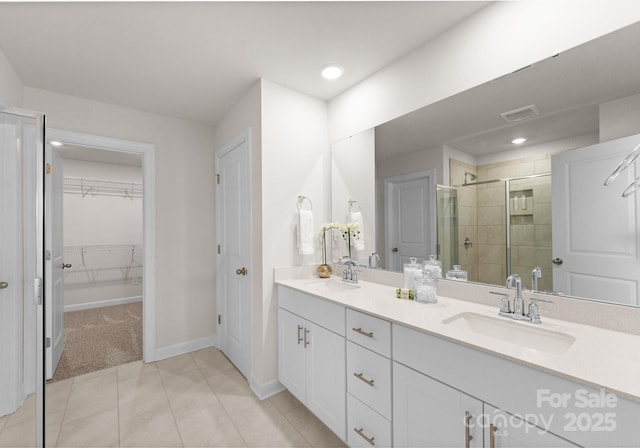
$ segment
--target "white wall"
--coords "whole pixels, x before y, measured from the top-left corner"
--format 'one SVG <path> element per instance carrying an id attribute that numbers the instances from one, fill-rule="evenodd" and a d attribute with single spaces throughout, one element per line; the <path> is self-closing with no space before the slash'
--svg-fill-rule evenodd
<path id="1" fill-rule="evenodd" d="M 601 104 L 599 109 L 600 119 L 600 142 L 604 142 L 610 140 L 640 133 L 640 94 L 628 97 Z"/>
<path id="2" fill-rule="evenodd" d="M 318 263 L 321 257 L 319 252 L 304 257 L 297 253 L 295 233 L 297 195 L 304 195 L 312 200 L 316 228 L 330 219 L 329 153 L 327 111 L 325 102 L 301 94 L 265 80 L 259 80 L 216 126 L 215 147 L 220 148 L 244 129 L 251 128 L 252 142 L 252 279 L 252 320 L 251 385 L 259 395 L 269 394 L 278 385 L 277 320 L 277 299 L 273 287 L 273 267 Z"/>
<path id="3" fill-rule="evenodd" d="M 135 246 L 133 257 L 134 263 L 129 265 L 129 251 L 117 249 L 103 257 L 101 252 L 91 253 L 84 267 L 77 251 L 67 252 L 71 257 L 65 256 L 65 263 L 71 263 L 73 268 L 64 270 L 65 288 L 64 302 L 67 309 L 86 304 L 107 303 L 111 300 L 142 296 L 142 244 L 143 238 L 142 199 L 115 196 L 87 195 L 65 193 L 63 197 L 64 201 L 64 247 L 94 245 L 128 245 Z M 135 166 L 64 159 L 64 176 L 92 180 L 101 180 L 142 183 L 142 167 Z M 131 267 L 125 271 L 120 268 L 113 268 L 115 264 Z"/>
<path id="4" fill-rule="evenodd" d="M 213 339 L 215 334 L 214 229 L 213 128 L 205 125 L 27 87 L 24 91 L 24 108 L 46 111 L 48 127 L 155 144 L 156 157 L 156 233 L 157 237 L 156 308 L 157 348 L 162 349 L 196 340 Z"/>
<path id="5" fill-rule="evenodd" d="M 504 1 L 493 3 L 441 35 L 333 99 L 329 103 L 330 141 L 337 141 L 496 78 L 640 20 L 640 3 L 635 0 L 595 0 L 591 1 Z"/>
<path id="6" fill-rule="evenodd" d="M 277 380 L 277 298 L 273 288 L 273 267 L 318 263 L 322 258 L 318 251 L 312 256 L 300 256 L 297 251 L 294 227 L 297 214 L 297 197 L 300 193 L 313 201 L 315 226 L 319 229 L 321 224 L 330 220 L 330 196 L 329 173 L 330 147 L 328 139 L 328 119 L 326 102 L 301 94 L 268 81 L 262 80 L 262 217 L 263 263 L 262 318 L 261 327 L 263 339 L 259 355 L 261 361 L 254 371 L 257 381 L 264 383 Z"/>
<path id="7" fill-rule="evenodd" d="M 23 96 L 23 84 L 19 76 L 11 64 L 2 50 L 0 48 L 0 110 L 4 107 L 22 108 Z"/>

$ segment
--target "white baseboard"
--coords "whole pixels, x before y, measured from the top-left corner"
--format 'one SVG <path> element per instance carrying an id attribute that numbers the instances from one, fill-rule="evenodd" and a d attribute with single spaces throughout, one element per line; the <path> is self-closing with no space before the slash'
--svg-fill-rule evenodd
<path id="1" fill-rule="evenodd" d="M 169 346 L 156 349 L 155 361 L 156 361 L 180 355 L 205 348 L 216 346 L 216 338 L 214 334 L 213 336 L 185 342 Z"/>
<path id="2" fill-rule="evenodd" d="M 261 383 L 251 374 L 249 382 L 251 388 L 260 400 L 264 400 L 286 389 L 280 382 L 276 380 L 265 383 Z"/>
<path id="3" fill-rule="evenodd" d="M 126 298 L 112 299 L 87 303 L 68 305 L 64 305 L 64 312 L 68 312 L 84 310 L 125 304 L 137 302 L 141 302 L 144 298 L 141 296 L 135 296 Z"/>

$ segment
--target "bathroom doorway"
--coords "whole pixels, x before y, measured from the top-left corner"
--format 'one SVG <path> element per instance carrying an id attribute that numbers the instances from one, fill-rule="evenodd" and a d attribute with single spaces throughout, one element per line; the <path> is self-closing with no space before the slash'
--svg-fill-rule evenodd
<path id="1" fill-rule="evenodd" d="M 52 274 L 53 297 L 58 300 L 47 320 L 52 329 L 51 344 L 52 355 L 47 360 L 47 379 L 58 381 L 142 359 L 143 239 L 142 216 L 143 191 L 142 184 L 142 157 L 138 154 L 132 154 L 59 143 L 54 147 L 50 141 L 47 148 L 48 159 L 47 182 L 56 185 L 48 189 L 53 193 L 48 202 L 57 204 L 49 209 L 49 222 L 54 231 L 49 231 L 48 235 L 63 234 L 63 238 L 47 238 L 51 250 L 52 268 L 63 272 Z"/>
<path id="2" fill-rule="evenodd" d="M 73 175 L 67 178 L 58 192 L 47 191 L 46 200 L 50 203 L 64 194 L 63 190 L 67 190 L 68 196 L 78 200 L 87 199 L 119 199 L 124 207 L 127 199 L 130 207 L 137 201 L 142 203 L 142 216 L 138 219 L 142 228 L 140 242 L 104 241 L 95 240 L 88 244 L 74 244 L 66 249 L 62 265 L 71 272 L 75 268 L 75 281 L 81 275 L 89 281 L 100 281 L 104 287 L 100 295 L 115 287 L 112 281 L 124 278 L 128 284 L 117 287 L 136 287 L 143 299 L 140 318 L 143 322 L 143 361 L 155 361 L 155 223 L 154 196 L 155 176 L 154 145 L 53 129 L 47 129 L 47 143 L 60 142 L 64 151 L 84 154 L 86 158 L 95 157 L 93 161 L 77 161 L 73 164 L 91 165 L 94 170 L 104 171 L 106 165 L 97 165 L 106 161 L 138 160 L 139 166 L 134 169 L 142 171 L 141 182 L 136 182 L 131 178 L 119 183 L 112 180 L 87 177 L 86 181 L 81 176 Z M 51 252 L 51 259 L 55 258 L 53 241 L 63 240 L 61 226 L 52 227 L 50 212 L 45 226 L 49 229 L 49 245 L 45 248 Z M 89 304 L 80 302 L 77 297 L 68 310 L 80 311 L 84 308 L 90 308 L 100 301 L 100 296 L 89 298 Z M 47 305 L 47 315 L 64 317 L 64 309 L 60 311 L 62 303 L 54 298 Z M 48 262 L 45 267 L 50 278 L 54 278 L 58 266 Z M 120 295 L 132 302 L 139 300 L 135 295 L 130 295 L 125 291 L 120 291 Z M 60 321 L 58 327 L 50 325 L 47 330 L 48 335 L 64 326 Z M 80 224 L 73 234 L 91 231 Z M 51 360 L 53 353 L 50 349 L 46 357 L 47 361 Z M 124 164 L 114 170 L 122 173 Z M 50 280 L 49 287 L 56 282 Z M 54 310 L 53 303 L 58 307 Z M 121 188 L 126 183 L 126 188 Z"/>

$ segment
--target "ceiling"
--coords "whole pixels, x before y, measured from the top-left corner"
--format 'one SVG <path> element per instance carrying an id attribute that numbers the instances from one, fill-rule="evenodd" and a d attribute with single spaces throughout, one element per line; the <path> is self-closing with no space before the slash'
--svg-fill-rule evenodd
<path id="1" fill-rule="evenodd" d="M 80 2 L 0 3 L 0 46 L 26 86 L 214 125 L 253 83 L 261 77 L 317 98 L 328 100 L 354 85 L 490 3 L 477 1 L 379 2 Z M 327 81 L 320 77 L 320 69 L 327 63 L 337 63 L 345 67 L 345 75 L 337 81 Z"/>
<path id="2" fill-rule="evenodd" d="M 403 154 L 446 145 L 475 156 L 482 156 L 515 149 L 510 140 L 520 136 L 529 138 L 520 148 L 599 132 L 599 104 L 616 99 L 640 93 L 640 22 L 498 79 L 487 83 L 406 115 L 376 128 L 376 158 L 380 160 Z M 541 114 L 513 123 L 506 123 L 500 113 L 535 104 Z"/>

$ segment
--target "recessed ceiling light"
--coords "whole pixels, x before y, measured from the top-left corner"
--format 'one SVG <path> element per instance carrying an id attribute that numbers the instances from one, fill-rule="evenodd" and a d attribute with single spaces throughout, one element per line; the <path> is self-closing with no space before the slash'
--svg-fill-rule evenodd
<path id="1" fill-rule="evenodd" d="M 525 138 L 519 137 L 521 138 L 516 138 L 512 140 L 512 143 L 518 145 L 523 143 L 527 141 L 527 139 Z"/>
<path id="2" fill-rule="evenodd" d="M 324 66 L 321 73 L 324 78 L 326 79 L 333 80 L 338 78 L 341 77 L 344 72 L 344 68 L 338 65 L 333 64 L 331 65 Z"/>
<path id="3" fill-rule="evenodd" d="M 59 141 L 50 141 L 50 143 L 53 147 L 54 146 L 58 147 L 63 145 L 63 143 Z"/>

